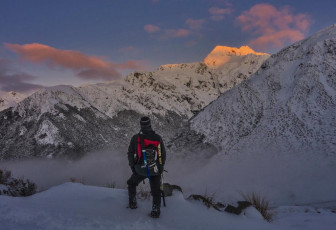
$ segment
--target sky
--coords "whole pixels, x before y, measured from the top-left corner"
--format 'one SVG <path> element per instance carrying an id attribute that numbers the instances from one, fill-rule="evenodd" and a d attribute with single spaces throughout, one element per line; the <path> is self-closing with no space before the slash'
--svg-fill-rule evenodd
<path id="1" fill-rule="evenodd" d="M 12 91 L 27 93 L 42 87 L 63 84 L 78 86 L 82 84 L 103 82 L 121 78 L 133 71 L 151 71 L 164 64 L 186 63 L 202 61 L 216 45 L 235 47 L 247 45 L 256 51 L 273 54 L 281 49 L 322 29 L 336 23 L 336 1 L 332 0 L 271 0 L 267 1 L 251 0 L 234 1 L 230 0 L 0 0 L 0 95 L 5 92 Z"/>

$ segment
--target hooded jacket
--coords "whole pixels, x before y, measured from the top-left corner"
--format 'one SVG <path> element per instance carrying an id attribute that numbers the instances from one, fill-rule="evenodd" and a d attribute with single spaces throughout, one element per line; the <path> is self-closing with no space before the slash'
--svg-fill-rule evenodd
<path id="1" fill-rule="evenodd" d="M 166 158 L 166 153 L 165 149 L 164 144 L 160 135 L 156 134 L 151 128 L 149 129 L 141 129 L 140 133 L 143 135 L 144 139 L 154 141 L 159 141 L 160 143 L 161 148 L 162 168 L 165 164 Z M 132 138 L 128 149 L 128 156 L 129 166 L 131 167 L 132 171 L 134 171 L 134 167 L 137 162 L 136 163 L 138 149 L 140 144 L 138 141 L 138 138 L 139 134 L 135 134 Z"/>

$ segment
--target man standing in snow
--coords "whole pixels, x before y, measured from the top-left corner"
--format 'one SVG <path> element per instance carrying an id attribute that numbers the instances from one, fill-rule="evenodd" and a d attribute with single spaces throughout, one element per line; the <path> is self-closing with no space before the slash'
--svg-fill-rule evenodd
<path id="1" fill-rule="evenodd" d="M 161 176 L 163 171 L 166 158 L 166 154 L 163 142 L 161 137 L 153 131 L 149 117 L 142 117 L 140 120 L 141 129 L 139 133 L 133 136 L 130 143 L 128 151 L 128 159 L 132 172 L 131 176 L 127 182 L 128 186 L 129 202 L 129 208 L 133 209 L 137 209 L 136 188 L 140 182 L 147 178 L 149 178 L 152 197 L 153 197 L 152 210 L 150 214 L 152 218 L 157 218 L 160 216 L 161 196 L 161 192 L 160 188 L 161 184 Z"/>

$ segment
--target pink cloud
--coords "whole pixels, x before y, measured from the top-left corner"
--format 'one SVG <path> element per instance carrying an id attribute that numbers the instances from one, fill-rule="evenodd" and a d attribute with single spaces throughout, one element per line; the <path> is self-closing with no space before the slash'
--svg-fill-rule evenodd
<path id="1" fill-rule="evenodd" d="M 164 39 L 173 38 L 177 38 L 186 37 L 190 35 L 191 33 L 191 31 L 186 29 L 167 29 L 169 30 L 165 30 L 165 32 L 162 37 Z"/>
<path id="2" fill-rule="evenodd" d="M 212 7 L 209 9 L 209 13 L 213 16 L 211 16 L 211 19 L 216 21 L 220 21 L 224 19 L 225 15 L 230 15 L 232 12 L 233 11 L 229 8 L 224 8 Z"/>
<path id="3" fill-rule="evenodd" d="M 130 69 L 135 70 L 142 70 L 147 69 L 147 68 L 149 64 L 147 60 L 140 60 L 134 61 L 130 60 L 123 63 L 115 63 L 114 65 L 117 69 L 124 70 Z"/>
<path id="4" fill-rule="evenodd" d="M 203 19 L 199 19 L 197 20 L 189 18 L 189 19 L 186 20 L 185 24 L 192 30 L 198 30 L 202 29 L 203 25 L 205 22 L 205 20 Z"/>
<path id="5" fill-rule="evenodd" d="M 264 4 L 258 4 L 254 6 L 249 10 L 244 12 L 237 18 L 237 22 L 241 25 L 243 31 L 247 31 L 250 32 L 257 37 L 249 43 L 260 49 L 275 48 L 280 48 L 284 46 L 288 42 L 294 42 L 303 39 L 308 30 L 311 23 L 310 15 L 304 14 L 298 14 L 296 15 L 292 13 L 290 7 L 283 7 L 282 9 L 278 9 L 271 5 L 266 3 Z"/>
<path id="6" fill-rule="evenodd" d="M 68 50 L 62 50 L 51 47 L 43 44 L 34 43 L 32 44 L 19 45 L 17 44 L 5 44 L 5 48 L 6 47 L 19 55 L 22 59 L 38 64 L 44 63 L 52 67 L 59 67 L 71 69 L 77 71 L 77 76 L 84 79 L 106 80 L 110 80 L 122 77 L 121 76 L 120 70 L 129 69 L 138 69 L 143 68 L 138 63 L 134 61 L 130 61 L 123 63 L 115 63 L 106 61 L 102 58 L 93 56 L 93 57 L 84 54 L 78 51 Z"/>
<path id="7" fill-rule="evenodd" d="M 160 27 L 150 24 L 148 24 L 144 26 L 144 30 L 148 32 L 149 33 L 155 33 L 159 31 L 160 31 Z"/>
<path id="8" fill-rule="evenodd" d="M 97 57 L 91 57 L 81 53 L 77 51 L 67 50 L 61 50 L 42 44 L 35 43 L 31 44 L 20 45 L 16 44 L 5 44 L 6 47 L 11 50 L 20 55 L 20 57 L 26 60 L 36 63 L 49 62 L 47 63 L 56 66 L 60 66 L 77 70 L 83 68 L 107 68 L 110 64 L 106 62 Z"/>

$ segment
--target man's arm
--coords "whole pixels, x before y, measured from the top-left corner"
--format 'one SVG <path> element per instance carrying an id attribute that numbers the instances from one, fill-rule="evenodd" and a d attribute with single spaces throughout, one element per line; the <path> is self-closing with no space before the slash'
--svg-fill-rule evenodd
<path id="1" fill-rule="evenodd" d="M 166 152 L 164 144 L 162 139 L 160 136 L 161 142 L 161 153 L 162 157 L 161 155 L 162 159 L 162 163 L 164 167 L 165 164 L 166 158 Z"/>
<path id="2" fill-rule="evenodd" d="M 134 135 L 131 140 L 128 150 L 128 157 L 129 165 L 131 168 L 133 172 L 133 170 L 134 166 L 136 162 L 135 163 L 134 154 L 136 154 L 136 147 L 137 135 Z"/>

